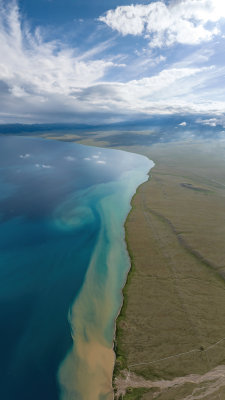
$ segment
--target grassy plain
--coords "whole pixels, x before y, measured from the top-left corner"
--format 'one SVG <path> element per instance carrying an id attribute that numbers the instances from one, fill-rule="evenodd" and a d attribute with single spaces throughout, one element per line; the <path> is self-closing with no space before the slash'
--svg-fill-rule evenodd
<path id="1" fill-rule="evenodd" d="M 225 159 L 223 150 L 212 151 L 206 148 L 197 150 L 195 146 L 181 145 L 143 149 L 143 153 L 152 157 L 157 164 L 151 172 L 151 179 L 140 187 L 132 202 L 132 210 L 126 222 L 127 239 L 132 262 L 132 267 L 128 282 L 124 290 L 125 302 L 117 322 L 116 350 L 117 360 L 114 380 L 115 388 L 124 399 L 128 399 L 133 389 L 149 387 L 150 391 L 144 394 L 140 398 L 169 400 L 216 399 L 221 400 L 225 399 L 225 378 L 224 374 L 225 348 L 225 284 L 224 280 L 225 264 L 225 173 Z M 139 399 L 134 393 L 134 399 Z"/>
<path id="2" fill-rule="evenodd" d="M 142 142 L 127 146 L 115 139 L 115 135 L 96 133 L 92 136 L 78 141 L 84 144 L 119 148 L 145 155 L 155 162 L 149 181 L 140 186 L 132 201 L 132 209 L 126 221 L 126 237 L 132 265 L 124 291 L 124 304 L 118 318 L 115 347 L 117 357 L 113 380 L 116 396 L 121 399 L 166 400 L 225 400 L 225 394 L 225 213 L 225 150 L 223 142 L 180 142 L 146 146 Z"/>

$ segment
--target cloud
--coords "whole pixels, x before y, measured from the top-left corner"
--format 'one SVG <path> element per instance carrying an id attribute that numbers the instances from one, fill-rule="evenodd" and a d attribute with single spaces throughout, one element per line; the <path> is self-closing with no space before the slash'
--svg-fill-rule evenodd
<path id="1" fill-rule="evenodd" d="M 127 6 L 121 6 L 109 11 L 98 19 L 103 22 L 113 29 L 124 35 L 143 35 L 148 39 L 151 47 L 171 46 L 175 43 L 188 44 L 195 45 L 205 41 L 210 41 L 214 36 L 219 34 L 220 32 L 215 23 L 225 16 L 225 6 L 221 0 L 173 0 L 167 5 L 162 1 L 158 1 L 145 5 L 140 4 Z M 211 22 L 211 25 L 206 25 Z"/>
<path id="2" fill-rule="evenodd" d="M 182 122 L 178 125 L 180 126 L 184 126 L 184 127 L 188 124 L 185 122 L 186 121 Z"/>
<path id="3" fill-rule="evenodd" d="M 22 159 L 26 159 L 31 157 L 32 156 L 28 153 L 24 154 L 21 154 L 19 157 Z"/>
<path id="4" fill-rule="evenodd" d="M 218 122 L 215 118 L 212 118 L 210 119 L 197 121 L 200 123 L 204 125 L 207 125 L 212 127 L 216 127 Z"/>
<path id="5" fill-rule="evenodd" d="M 99 155 L 93 155 L 92 158 L 97 159 L 99 158 Z"/>
<path id="6" fill-rule="evenodd" d="M 58 40 L 46 40 L 40 28 L 37 27 L 34 32 L 30 30 L 28 23 L 22 18 L 18 7 L 16 1 L 8 2 L 0 0 L 0 46 L 1 50 L 0 65 L 0 77 L 1 87 L 3 84 L 4 95 L 1 93 L 0 105 L 1 113 L 7 116 L 10 107 L 10 115 L 16 119 L 20 115 L 26 113 L 27 122 L 31 118 L 33 113 L 43 114 L 43 119 L 47 113 L 50 115 L 57 108 L 63 112 L 67 110 L 71 113 L 73 111 L 78 113 L 83 111 L 78 108 L 75 100 L 78 93 L 83 88 L 91 85 L 103 78 L 106 72 L 111 68 L 121 66 L 108 59 L 97 58 L 97 53 L 102 51 L 106 47 L 104 42 L 101 48 L 100 44 L 90 51 L 79 54 L 79 49 L 70 47 L 66 45 Z"/>
<path id="7" fill-rule="evenodd" d="M 88 157 L 85 157 L 84 160 L 86 161 L 90 161 L 92 159 Z"/>
<path id="8" fill-rule="evenodd" d="M 99 164 L 106 164 L 106 161 L 102 160 L 97 160 L 96 163 Z"/>
<path id="9" fill-rule="evenodd" d="M 203 119 L 199 119 L 195 121 L 200 124 L 205 125 L 212 127 L 215 127 L 219 125 L 225 127 L 225 119 L 224 117 L 222 118 L 215 118 Z"/>
<path id="10" fill-rule="evenodd" d="M 58 41 L 45 41 L 45 40 L 39 28 L 35 30 L 34 34 L 30 31 L 28 25 L 21 20 L 18 7 L 15 2 L 11 2 L 7 7 L 3 8 L 0 18 L 0 41 L 1 49 L 0 76 L 9 86 L 12 94 L 16 97 L 22 97 L 36 93 L 40 97 L 50 93 L 55 94 L 69 94 L 74 90 L 89 85 L 104 76 L 106 69 L 114 65 L 112 61 L 105 61 L 101 59 L 91 60 L 84 61 L 84 54 L 83 59 L 75 55 L 76 50 L 68 47 Z M 1 5 L 3 0 L 0 0 Z"/>
<path id="11" fill-rule="evenodd" d="M 225 69 L 221 61 L 221 66 L 210 65 L 208 59 L 213 53 L 205 50 L 194 55 L 182 50 L 182 60 L 174 59 L 165 50 L 163 54 L 156 49 L 136 49 L 129 45 L 124 54 L 119 54 L 109 57 L 109 51 L 116 51 L 108 48 L 108 42 L 99 43 L 83 52 L 77 48 L 72 48 L 57 40 L 47 40 L 41 29 L 30 30 L 28 22 L 22 17 L 16 2 L 0 1 L 0 121 L 4 123 L 45 123 L 72 122 L 96 124 L 117 122 L 131 118 L 137 118 L 154 114 L 191 113 L 209 113 L 218 114 L 224 112 L 225 107 L 224 92 L 224 79 Z M 174 41 L 180 41 L 181 32 L 175 29 L 186 21 L 197 29 L 196 38 L 200 37 L 198 32 L 201 26 L 213 36 L 214 24 L 223 13 L 216 13 L 214 5 L 219 3 L 208 0 L 208 9 L 205 0 L 172 1 L 168 6 L 161 1 L 153 2 L 147 5 L 138 5 L 118 8 L 107 13 L 101 20 L 110 24 L 118 24 L 116 30 L 126 33 L 147 35 L 152 44 L 156 40 L 169 40 L 171 29 L 175 28 Z M 138 32 L 136 29 L 136 18 L 140 18 Z M 127 66 L 119 69 L 125 59 Z M 68 156 L 66 161 L 73 161 L 72 156 Z M 191 39 L 191 35 L 185 34 L 185 38 Z M 215 53 L 213 60 L 218 58 Z M 114 73 L 119 70 L 119 75 Z M 120 20 L 121 14 L 124 20 Z M 216 53 L 216 47 L 212 51 Z"/>
<path id="12" fill-rule="evenodd" d="M 37 168 L 49 169 L 53 167 L 50 165 L 44 164 L 40 164 L 36 163 L 35 166 Z"/>
<path id="13" fill-rule="evenodd" d="M 208 99 L 204 102 L 201 96 L 193 103 L 193 89 L 197 86 L 203 85 L 205 79 L 209 79 L 210 75 L 215 72 L 213 67 L 202 67 L 200 68 L 171 68 L 165 69 L 153 76 L 137 80 L 133 80 L 126 82 L 100 83 L 83 90 L 80 94 L 79 100 L 103 108 L 104 107 L 105 112 L 112 110 L 117 113 L 121 113 L 121 109 L 124 113 L 144 113 L 148 114 L 159 113 L 166 113 L 181 112 L 182 108 L 186 111 L 201 112 L 212 110 L 220 104 L 218 101 L 216 106 L 214 101 L 209 102 Z M 220 108 L 225 105 L 221 102 Z"/>

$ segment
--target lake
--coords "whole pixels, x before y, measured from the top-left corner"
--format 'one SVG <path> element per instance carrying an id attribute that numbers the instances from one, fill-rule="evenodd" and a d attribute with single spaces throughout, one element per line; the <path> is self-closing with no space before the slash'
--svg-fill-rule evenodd
<path id="1" fill-rule="evenodd" d="M 0 137 L 0 313 L 1 335 L 0 347 L 1 359 L 0 390 L 1 398 L 13 400 L 17 398 L 37 400 L 75 399 L 90 400 L 110 398 L 114 354 L 112 348 L 116 318 L 122 303 L 121 292 L 130 264 L 124 239 L 124 222 L 130 208 L 130 201 L 137 187 L 147 179 L 147 173 L 154 164 L 145 157 L 117 150 L 104 149 L 41 139 L 6 135 Z"/>

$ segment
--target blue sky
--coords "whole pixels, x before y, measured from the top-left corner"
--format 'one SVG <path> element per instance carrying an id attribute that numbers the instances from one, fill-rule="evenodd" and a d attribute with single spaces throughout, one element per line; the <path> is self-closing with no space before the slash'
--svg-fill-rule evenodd
<path id="1" fill-rule="evenodd" d="M 98 124 L 145 118 L 155 114 L 183 114 L 210 115 L 214 122 L 224 120 L 225 104 L 225 4 L 220 0 L 185 0 L 151 1 L 143 0 L 133 2 L 114 0 L 0 0 L 0 123 L 47 123 L 68 122 Z"/>

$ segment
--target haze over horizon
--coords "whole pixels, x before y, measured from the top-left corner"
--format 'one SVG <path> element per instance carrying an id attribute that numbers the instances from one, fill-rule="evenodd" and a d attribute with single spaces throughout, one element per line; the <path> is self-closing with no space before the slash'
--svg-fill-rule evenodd
<path id="1" fill-rule="evenodd" d="M 205 125 L 215 126 L 219 123 L 225 124 L 224 74 L 225 6 L 220 0 L 127 1 L 73 0 L 41 0 L 33 3 L 28 0 L 12 1 L 0 0 L 0 46 L 1 50 L 0 71 L 0 123 L 51 123 L 64 122 L 83 123 L 110 123 L 145 118 L 155 114 L 193 114 L 212 115 L 212 119 L 206 120 Z"/>

